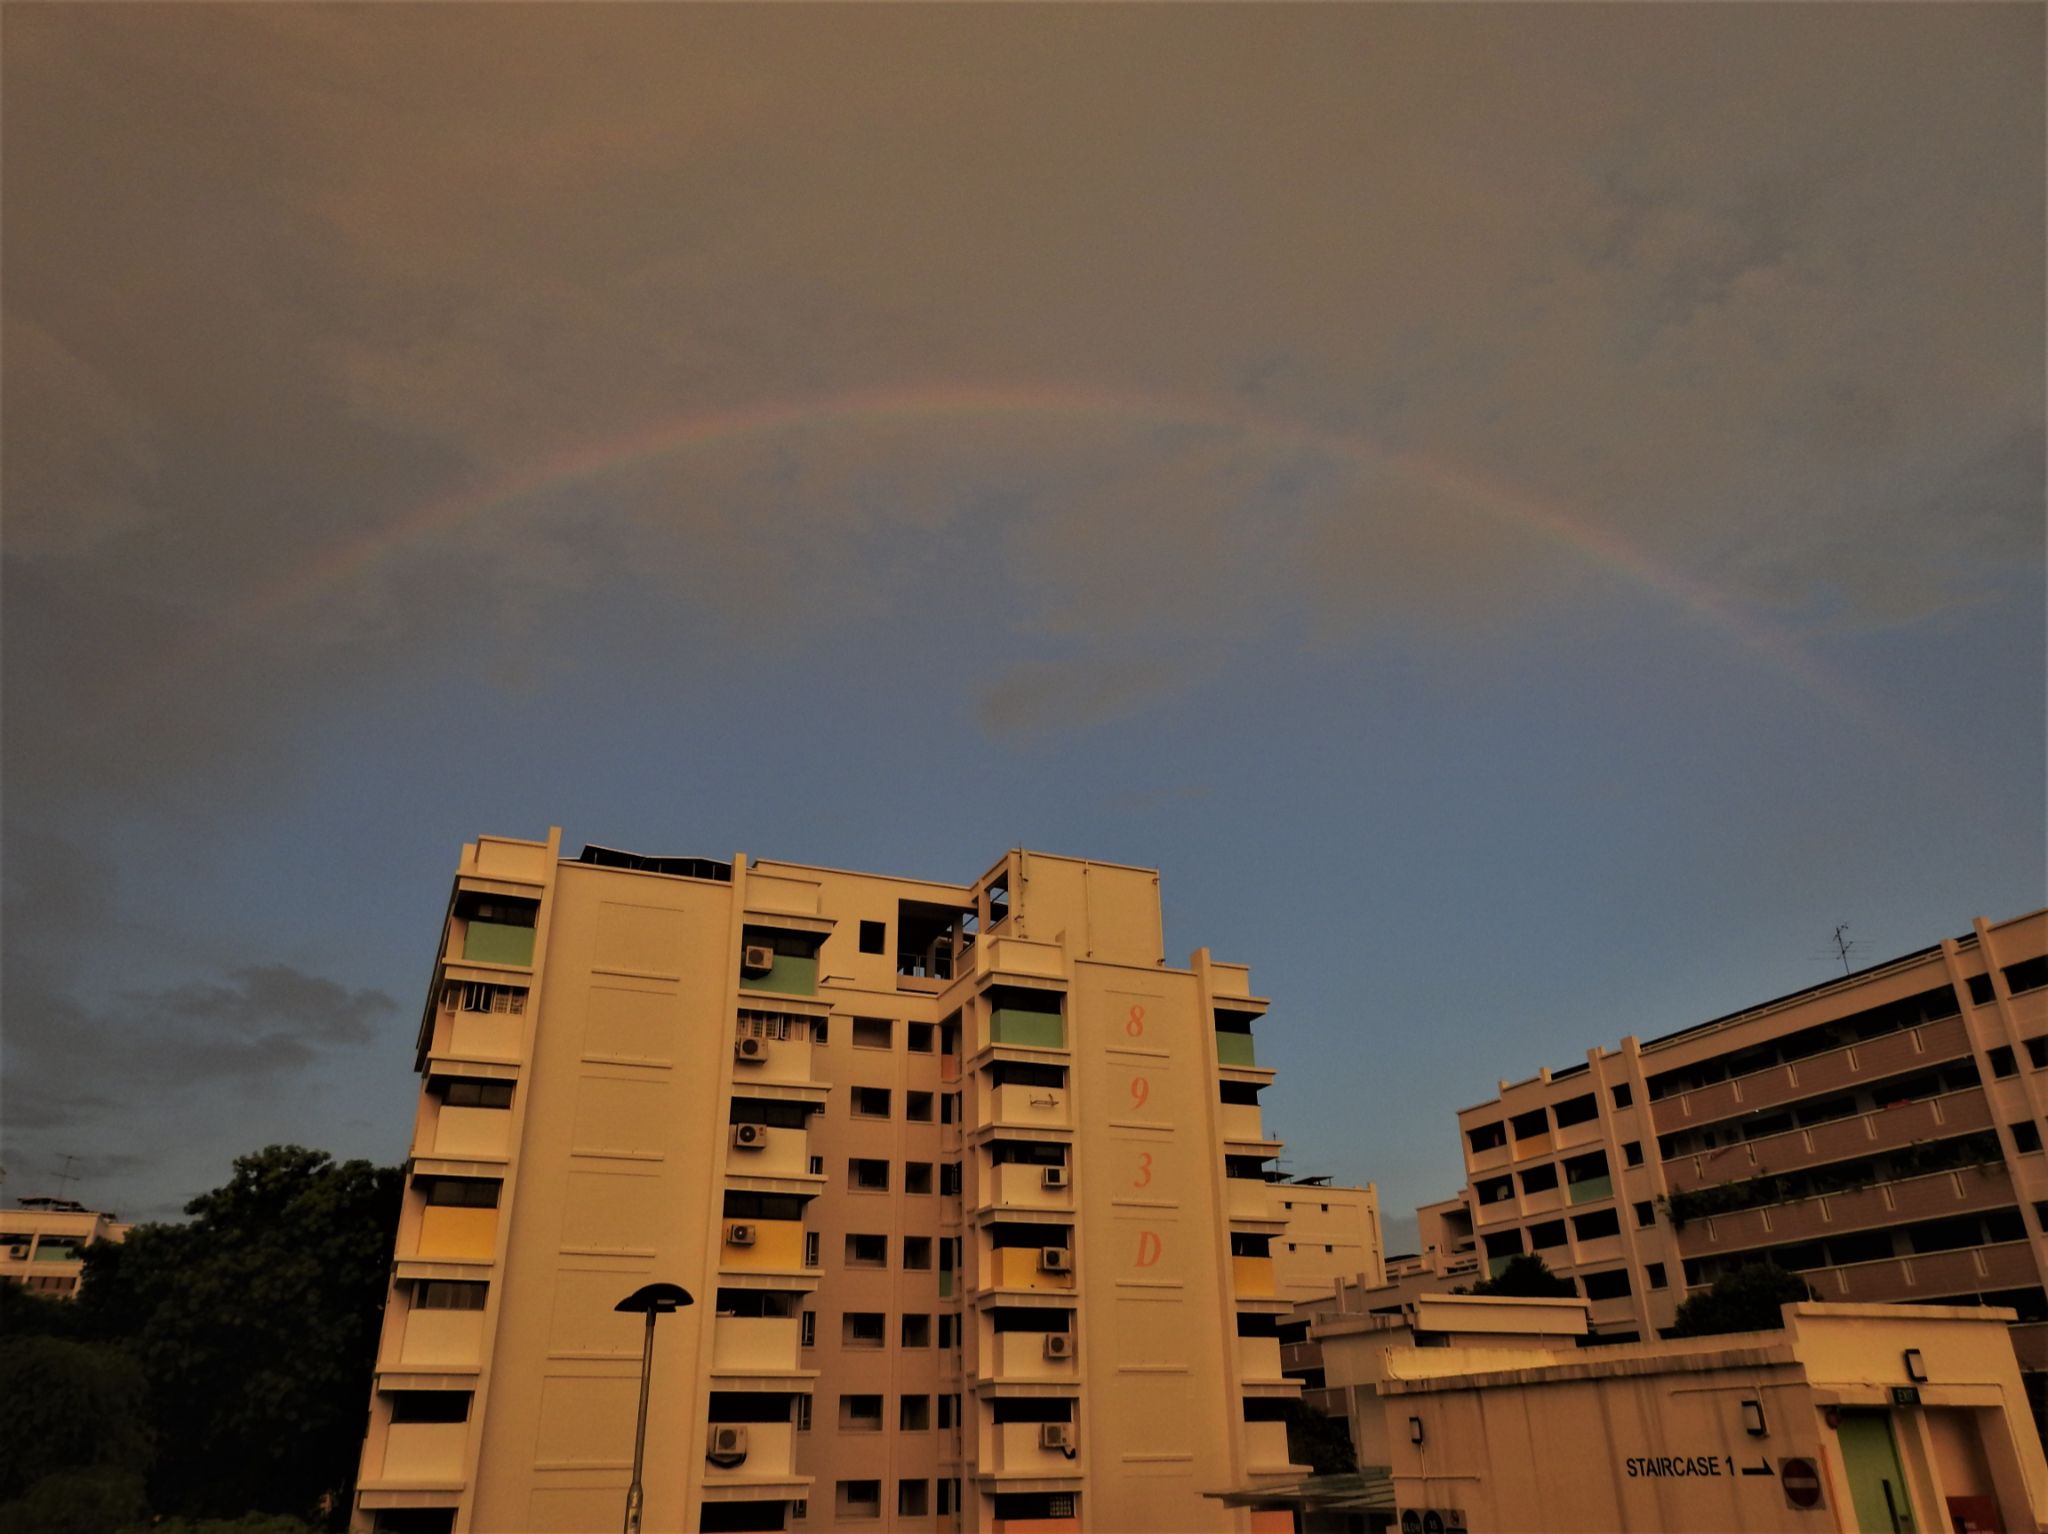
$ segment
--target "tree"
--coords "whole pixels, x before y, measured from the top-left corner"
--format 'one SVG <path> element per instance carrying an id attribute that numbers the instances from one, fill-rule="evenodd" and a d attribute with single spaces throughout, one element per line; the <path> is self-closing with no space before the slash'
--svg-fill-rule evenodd
<path id="1" fill-rule="evenodd" d="M 1771 1264 L 1756 1263 L 1719 1276 L 1706 1292 L 1692 1297 L 1679 1306 L 1669 1337 L 1688 1337 L 1782 1328 L 1782 1305 L 1815 1298 L 1808 1285 L 1795 1274 Z"/>
<path id="2" fill-rule="evenodd" d="M 343 1493 L 354 1479 L 402 1191 L 403 1172 L 295 1146 L 276 1146 L 236 1160 L 230 1182 L 188 1204 L 189 1225 L 142 1225 L 121 1248 L 93 1247 L 79 1304 L 87 1334 L 118 1341 L 137 1358 L 147 1379 L 158 1455 L 150 1481 L 151 1501 L 160 1512 L 196 1518 L 239 1516 L 250 1510 L 309 1516 L 326 1492 Z"/>
<path id="3" fill-rule="evenodd" d="M 82 1343 L 51 1336 L 11 1335 L 0 1341 L 0 1444 L 7 1446 L 0 1458 L 0 1502 L 34 1493 L 40 1483 L 61 1473 L 106 1471 L 138 1480 L 151 1461 L 144 1374 L 133 1358 L 116 1346 Z"/>
<path id="4" fill-rule="evenodd" d="M 1330 1416 L 1298 1400 L 1289 1403 L 1286 1420 L 1289 1459 L 1298 1464 L 1308 1464 L 1316 1475 L 1354 1474 L 1358 1468 L 1347 1419 Z"/>
<path id="5" fill-rule="evenodd" d="M 1470 1292 L 1475 1295 L 1536 1298 L 1574 1297 L 1577 1292 L 1571 1280 L 1552 1273 L 1540 1255 L 1523 1252 L 1511 1258 L 1497 1276 L 1475 1283 Z"/>

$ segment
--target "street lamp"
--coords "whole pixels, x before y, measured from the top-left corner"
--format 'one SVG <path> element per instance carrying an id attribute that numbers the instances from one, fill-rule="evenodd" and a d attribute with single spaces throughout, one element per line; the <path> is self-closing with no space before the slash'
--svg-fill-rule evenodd
<path id="1" fill-rule="evenodd" d="M 625 1510 L 624 1534 L 639 1534 L 644 1500 L 642 1474 L 652 1360 L 652 1347 L 657 1316 L 692 1305 L 692 1296 L 680 1286 L 667 1283 L 654 1283 L 642 1287 L 616 1304 L 614 1310 L 621 1313 L 643 1313 L 646 1318 L 632 1474 Z"/>

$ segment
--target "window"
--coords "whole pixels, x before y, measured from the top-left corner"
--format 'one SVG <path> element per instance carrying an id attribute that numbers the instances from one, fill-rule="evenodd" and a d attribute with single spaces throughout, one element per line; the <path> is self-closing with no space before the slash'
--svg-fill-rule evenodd
<path id="1" fill-rule="evenodd" d="M 852 1042 L 856 1048 L 888 1050 L 893 1047 L 893 1022 L 888 1019 L 882 1019 L 857 1017 L 852 1020 Z"/>
<path id="2" fill-rule="evenodd" d="M 883 1313 L 857 1312 L 845 1312 L 842 1322 L 842 1346 L 849 1348 L 882 1348 L 886 1339 L 886 1319 Z"/>
<path id="3" fill-rule="evenodd" d="M 810 1394 L 805 1393 L 796 1395 L 795 1431 L 806 1432 L 811 1431 L 812 1421 L 812 1398 Z"/>
<path id="4" fill-rule="evenodd" d="M 932 1241 L 929 1237 L 907 1236 L 902 1239 L 902 1265 L 906 1270 L 925 1271 L 932 1267 Z"/>
<path id="5" fill-rule="evenodd" d="M 1618 1110 L 1630 1107 L 1632 1103 L 1632 1087 L 1625 1083 L 1615 1086 L 1612 1090 L 1612 1098 L 1614 1107 Z"/>
<path id="6" fill-rule="evenodd" d="M 820 1235 L 816 1232 L 805 1232 L 804 1265 L 808 1268 L 818 1268 L 821 1264 Z"/>
<path id="7" fill-rule="evenodd" d="M 951 1348 L 957 1346 L 958 1317 L 952 1314 L 941 1313 L 938 1318 L 937 1335 L 938 1339 L 937 1344 L 940 1348 Z"/>
<path id="8" fill-rule="evenodd" d="M 956 1092 L 949 1092 L 942 1095 L 941 1104 L 941 1123 L 952 1124 L 960 1121 L 960 1094 Z"/>
<path id="9" fill-rule="evenodd" d="M 419 1178 L 426 1203 L 431 1206 L 497 1208 L 501 1185 L 498 1180 L 442 1177 Z"/>
<path id="10" fill-rule="evenodd" d="M 957 1397 L 950 1395 L 941 1395 L 938 1399 L 938 1427 L 942 1430 L 952 1429 L 960 1418 L 957 1409 Z"/>
<path id="11" fill-rule="evenodd" d="M 883 1396 L 877 1394 L 842 1394 L 839 1398 L 839 1426 L 842 1431 L 881 1432 Z"/>
<path id="12" fill-rule="evenodd" d="M 853 1087 L 852 1092 L 852 1112 L 855 1116 L 887 1118 L 890 1114 L 891 1092 L 887 1088 Z"/>
<path id="13" fill-rule="evenodd" d="M 961 1192 L 961 1164 L 957 1162 L 941 1164 L 939 1171 L 940 1179 L 939 1190 L 942 1196 L 959 1196 Z"/>
<path id="14" fill-rule="evenodd" d="M 808 1159 L 808 1169 L 811 1176 L 823 1176 L 825 1171 L 824 1157 L 820 1155 L 811 1155 Z"/>
<path id="15" fill-rule="evenodd" d="M 1472 1152 L 1479 1153 L 1504 1146 L 1507 1142 L 1503 1124 L 1497 1121 L 1475 1127 L 1467 1131 L 1467 1138 Z"/>
<path id="16" fill-rule="evenodd" d="M 487 983 L 458 981 L 449 983 L 443 995 L 444 1006 L 462 1011 L 519 1015 L 524 1013 L 527 994 L 526 988 Z"/>
<path id="17" fill-rule="evenodd" d="M 2048 985 L 2048 955 L 2042 955 L 2006 967 L 2004 971 L 2008 990 L 2012 995 L 2019 995 Z"/>
<path id="18" fill-rule="evenodd" d="M 859 922 L 858 940 L 860 952 L 866 954 L 883 954 L 887 952 L 886 922 L 863 920 Z"/>
<path id="19" fill-rule="evenodd" d="M 800 1328 L 800 1346 L 813 1348 L 816 1344 L 816 1311 L 806 1310 L 801 1313 Z"/>
<path id="20" fill-rule="evenodd" d="M 942 1478 L 936 1482 L 936 1510 L 939 1517 L 943 1518 L 952 1516 L 953 1506 L 953 1483 L 950 1479 Z"/>
<path id="21" fill-rule="evenodd" d="M 1514 1196 L 1514 1186 L 1512 1177 L 1503 1176 L 1476 1184 L 1475 1189 L 1480 1205 L 1488 1205 L 1509 1200 Z"/>
<path id="22" fill-rule="evenodd" d="M 845 1265 L 849 1267 L 886 1267 L 888 1238 L 882 1234 L 855 1233 L 847 1235 L 845 1246 Z"/>
<path id="23" fill-rule="evenodd" d="M 848 1188 L 855 1191 L 886 1192 L 890 1185 L 889 1164 L 886 1160 L 853 1158 L 848 1161 Z"/>
<path id="24" fill-rule="evenodd" d="M 905 1117 L 910 1122 L 930 1123 L 933 1117 L 932 1096 L 931 1092 L 909 1091 L 905 1093 Z"/>
<path id="25" fill-rule="evenodd" d="M 1994 1078 L 2004 1078 L 2016 1075 L 2018 1070 L 2014 1050 L 2008 1046 L 1998 1046 L 1988 1050 L 1988 1058 Z"/>
<path id="26" fill-rule="evenodd" d="M 1591 1302 L 1626 1297 L 1632 1293 L 1632 1286 L 1627 1269 L 1616 1269 L 1584 1275 L 1582 1280 L 1585 1297 Z"/>
<path id="27" fill-rule="evenodd" d="M 905 1479 L 898 1482 L 898 1516 L 906 1518 L 922 1518 L 928 1516 L 929 1504 L 929 1483 L 921 1479 Z"/>
<path id="28" fill-rule="evenodd" d="M 930 1195 L 933 1188 L 933 1164 L 925 1162 L 905 1162 L 904 1190 L 907 1195 Z"/>
<path id="29" fill-rule="evenodd" d="M 513 1087 L 511 1082 L 461 1079 L 448 1081 L 443 1094 L 443 1102 L 446 1106 L 503 1109 L 511 1106 Z"/>
<path id="30" fill-rule="evenodd" d="M 1619 1235 L 1619 1222 L 1614 1210 L 1607 1209 L 1572 1217 L 1573 1232 L 1580 1241 L 1588 1241 Z"/>
<path id="31" fill-rule="evenodd" d="M 2018 1152 L 2024 1154 L 2040 1151 L 2044 1147 L 2039 1125 L 2030 1119 L 2009 1126 Z"/>
<path id="32" fill-rule="evenodd" d="M 1633 1204 L 1633 1210 L 1638 1228 L 1647 1228 L 1654 1224 L 1655 1215 L 1653 1202 L 1645 1201 Z"/>
<path id="33" fill-rule="evenodd" d="M 899 1431 L 928 1431 L 932 1425 L 931 1396 L 920 1394 L 904 1394 L 899 1399 Z"/>
<path id="34" fill-rule="evenodd" d="M 1545 1250 L 1565 1246 L 1567 1240 L 1565 1223 L 1562 1219 L 1535 1223 L 1529 1227 L 1529 1237 L 1532 1250 Z"/>
<path id="35" fill-rule="evenodd" d="M 460 1423 L 468 1420 L 471 1397 L 469 1391 L 441 1390 L 409 1390 L 392 1393 L 392 1408 L 390 1420 L 394 1423 Z"/>
<path id="36" fill-rule="evenodd" d="M 1626 1164 L 1630 1167 L 1638 1167 L 1644 1165 L 1644 1154 L 1641 1142 L 1637 1141 L 1625 1142 L 1622 1148 Z"/>
<path id="37" fill-rule="evenodd" d="M 1561 1129 L 1592 1120 L 1597 1117 L 1597 1100 L 1595 1095 L 1588 1093 L 1559 1104 L 1554 1109 L 1555 1124 Z"/>
<path id="38" fill-rule="evenodd" d="M 839 1519 L 880 1519 L 880 1480 L 847 1480 L 836 1483 L 835 1510 Z"/>
<path id="39" fill-rule="evenodd" d="M 930 1347 L 932 1338 L 931 1315 L 923 1313 L 904 1313 L 901 1318 L 900 1334 L 902 1347 L 920 1349 Z"/>
<path id="40" fill-rule="evenodd" d="M 458 1281 L 431 1281 L 414 1286 L 413 1306 L 417 1309 L 480 1310 L 485 1308 L 488 1286 L 486 1282 Z"/>
<path id="41" fill-rule="evenodd" d="M 817 1018 L 811 1022 L 811 1038 L 814 1043 L 821 1045 L 826 1044 L 829 1038 L 829 1031 L 828 1020 L 824 1018 Z"/>
<path id="42" fill-rule="evenodd" d="M 1521 1174 L 1522 1191 L 1527 1195 L 1554 1189 L 1559 1185 L 1556 1164 L 1545 1164 L 1530 1168 Z"/>
<path id="43" fill-rule="evenodd" d="M 792 1500 L 789 1504 L 791 1520 L 799 1522 L 808 1520 L 808 1504 L 807 1499 L 800 1498 Z"/>
<path id="44" fill-rule="evenodd" d="M 1667 1288 L 1667 1278 L 1665 1266 L 1660 1263 L 1650 1263 L 1646 1265 L 1646 1276 L 1649 1287 L 1654 1290 Z"/>
<path id="45" fill-rule="evenodd" d="M 2048 1035 L 2042 1035 L 2024 1041 L 2031 1066 L 2037 1069 L 2048 1068 Z"/>
<path id="46" fill-rule="evenodd" d="M 910 1052 L 928 1054 L 933 1052 L 935 1027 L 931 1023 L 912 1023 L 906 1024 L 907 1036 L 907 1047 Z"/>
<path id="47" fill-rule="evenodd" d="M 1550 1125 L 1547 1110 L 1542 1107 L 1512 1116 L 1509 1122 L 1515 1140 L 1534 1138 L 1548 1133 Z"/>

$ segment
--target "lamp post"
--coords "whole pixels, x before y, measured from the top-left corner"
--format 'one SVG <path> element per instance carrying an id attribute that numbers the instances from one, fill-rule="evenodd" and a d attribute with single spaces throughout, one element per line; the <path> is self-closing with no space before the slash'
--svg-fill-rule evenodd
<path id="1" fill-rule="evenodd" d="M 614 1310 L 621 1313 L 643 1313 L 645 1317 L 642 1364 L 632 1472 L 625 1509 L 624 1534 L 640 1534 L 644 1498 L 642 1475 L 652 1361 L 652 1349 L 656 1317 L 693 1304 L 692 1296 L 680 1286 L 667 1283 L 654 1283 L 642 1287 L 616 1304 Z"/>

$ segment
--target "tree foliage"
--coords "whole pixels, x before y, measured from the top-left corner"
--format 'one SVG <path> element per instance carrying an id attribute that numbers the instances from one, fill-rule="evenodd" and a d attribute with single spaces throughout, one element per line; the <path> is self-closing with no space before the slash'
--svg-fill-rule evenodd
<path id="1" fill-rule="evenodd" d="M 1286 1426 L 1289 1457 L 1294 1463 L 1309 1465 L 1317 1476 L 1356 1473 L 1357 1461 L 1346 1420 L 1321 1412 L 1299 1401 L 1289 1404 Z"/>
<path id="2" fill-rule="evenodd" d="M 1668 1336 L 1685 1337 L 1777 1329 L 1783 1325 L 1782 1305 L 1815 1298 L 1808 1285 L 1795 1274 L 1770 1264 L 1749 1264 L 1717 1278 L 1706 1292 L 1693 1296 L 1680 1306 Z"/>
<path id="3" fill-rule="evenodd" d="M 1540 1255 L 1524 1253 L 1511 1257 L 1497 1276 L 1475 1283 L 1470 1290 L 1471 1294 L 1509 1297 L 1540 1298 L 1574 1297 L 1577 1292 L 1571 1280 L 1552 1273 Z"/>
<path id="4" fill-rule="evenodd" d="M 355 1473 L 402 1190 L 402 1172 L 290 1145 L 238 1158 L 229 1183 L 189 1203 L 190 1224 L 138 1226 L 123 1246 L 94 1246 L 78 1305 L 86 1334 L 117 1343 L 137 1360 L 149 1386 L 149 1417 L 158 1452 L 149 1483 L 151 1501 L 159 1512 L 199 1518 L 238 1517 L 249 1510 L 311 1516 L 324 1494 L 344 1491 Z"/>

